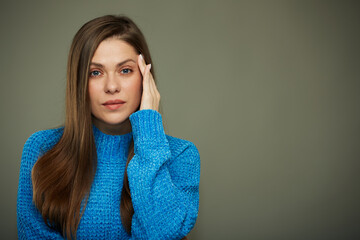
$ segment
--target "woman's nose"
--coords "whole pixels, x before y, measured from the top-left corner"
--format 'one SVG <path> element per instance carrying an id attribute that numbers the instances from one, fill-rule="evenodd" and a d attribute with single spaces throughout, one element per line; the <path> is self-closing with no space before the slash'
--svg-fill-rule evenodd
<path id="1" fill-rule="evenodd" d="M 120 80 L 116 78 L 117 77 L 113 74 L 109 74 L 106 79 L 104 88 L 106 93 L 114 94 L 115 93 L 120 92 Z"/>

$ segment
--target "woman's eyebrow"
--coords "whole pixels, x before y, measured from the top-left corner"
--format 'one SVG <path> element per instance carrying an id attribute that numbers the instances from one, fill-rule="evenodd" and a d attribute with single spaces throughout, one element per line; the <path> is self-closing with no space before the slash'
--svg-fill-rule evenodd
<path id="1" fill-rule="evenodd" d="M 132 62 L 136 63 L 136 61 L 132 59 L 127 59 L 117 64 L 117 67 L 119 67 L 123 65 L 128 62 Z M 93 65 L 100 68 L 104 68 L 104 66 L 102 64 L 94 62 L 91 62 L 90 65 Z"/>

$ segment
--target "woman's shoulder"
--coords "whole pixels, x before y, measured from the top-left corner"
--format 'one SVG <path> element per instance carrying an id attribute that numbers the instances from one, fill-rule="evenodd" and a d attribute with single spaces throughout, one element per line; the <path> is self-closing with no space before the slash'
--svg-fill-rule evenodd
<path id="1" fill-rule="evenodd" d="M 45 152 L 51 149 L 60 139 L 62 135 L 64 127 L 59 127 L 55 128 L 37 131 L 30 135 L 30 136 L 25 143 L 24 147 L 24 151 L 26 150 L 35 149 L 39 149 L 41 154 L 41 152 Z"/>

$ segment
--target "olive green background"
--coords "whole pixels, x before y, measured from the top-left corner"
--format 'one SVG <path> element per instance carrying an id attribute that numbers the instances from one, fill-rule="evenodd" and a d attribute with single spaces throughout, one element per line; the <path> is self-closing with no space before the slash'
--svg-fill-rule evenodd
<path id="1" fill-rule="evenodd" d="M 16 239 L 16 199 L 19 169 L 22 149 L 27 138 L 36 131 L 57 126 L 63 123 L 67 55 L 72 38 L 81 25 L 93 18 L 107 14 L 125 14 L 134 19 L 146 36 L 154 60 L 159 90 L 162 96 L 163 116 L 168 134 L 193 141 L 199 149 L 201 158 L 200 208 L 197 223 L 188 238 L 193 239 L 296 239 L 360 239 L 360 161 L 360 1 L 94 1 L 24 1 L 4 1 L 0 13 L 1 37 L 0 123 L 1 129 L 0 156 L 1 214 L 0 223 L 1 239 Z"/>

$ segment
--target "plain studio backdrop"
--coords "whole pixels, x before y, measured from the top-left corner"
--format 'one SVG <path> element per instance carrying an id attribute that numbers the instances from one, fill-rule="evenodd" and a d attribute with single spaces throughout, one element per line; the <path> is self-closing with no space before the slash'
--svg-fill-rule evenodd
<path id="1" fill-rule="evenodd" d="M 197 223 L 188 238 L 201 240 L 216 239 L 251 239 L 255 240 L 280 239 L 342 239 L 360 239 L 360 146 L 360 1 L 106 1 L 23 1 L 2 2 L 1 21 L 1 78 L 0 82 L 1 126 L 1 166 L 0 170 L 1 198 L 1 211 L 0 230 L 2 239 L 16 239 L 16 200 L 21 154 L 25 141 L 33 132 L 61 125 L 64 121 L 64 108 L 67 54 L 73 37 L 78 29 L 88 20 L 107 14 L 124 14 L 134 19 L 144 33 L 150 47 L 157 75 L 158 87 L 162 97 L 163 115 L 167 134 L 193 141 L 200 151 L 201 161 L 200 205 Z"/>

